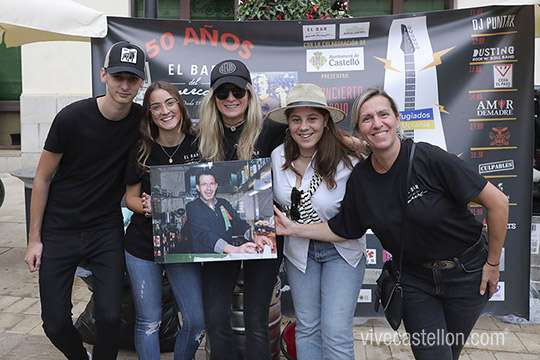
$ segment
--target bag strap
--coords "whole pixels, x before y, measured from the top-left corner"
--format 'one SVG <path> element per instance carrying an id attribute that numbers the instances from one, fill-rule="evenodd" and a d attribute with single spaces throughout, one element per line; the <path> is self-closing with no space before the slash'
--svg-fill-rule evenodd
<path id="1" fill-rule="evenodd" d="M 301 196 L 300 218 L 298 222 L 306 224 L 313 223 L 320 223 L 321 221 L 318 215 L 312 206 L 311 198 L 313 194 L 317 189 L 322 181 L 322 177 L 315 171 L 310 181 L 308 190 L 303 192 Z"/>
<path id="2" fill-rule="evenodd" d="M 320 174 L 316 171 L 314 171 L 314 173 L 310 181 L 309 187 L 307 192 L 310 199 L 314 192 L 315 192 L 322 181 L 322 178 Z"/>
<path id="3" fill-rule="evenodd" d="M 403 259 L 404 241 L 405 241 L 406 231 L 407 218 L 408 190 L 412 169 L 413 165 L 413 160 L 416 146 L 416 142 L 413 142 L 410 153 L 409 158 L 406 178 L 405 185 L 405 201 L 403 205 L 404 209 L 403 210 L 403 220 L 401 239 L 401 244 L 399 262 L 399 270 L 397 274 L 397 282 L 400 283 Z"/>
<path id="4" fill-rule="evenodd" d="M 300 214 L 300 218 L 296 222 L 303 224 L 318 223 L 322 222 L 315 210 L 312 208 L 311 198 L 313 194 L 317 189 L 322 181 L 322 176 L 315 171 L 310 181 L 309 188 L 305 191 L 301 191 L 301 197 L 299 210 Z M 290 206 L 285 206 L 283 207 L 286 212 L 290 212 Z"/>

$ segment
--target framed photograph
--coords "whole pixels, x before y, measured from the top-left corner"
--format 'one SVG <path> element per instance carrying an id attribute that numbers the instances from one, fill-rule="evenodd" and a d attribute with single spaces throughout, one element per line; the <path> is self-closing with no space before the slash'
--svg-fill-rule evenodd
<path id="1" fill-rule="evenodd" d="M 265 259 L 277 257 L 273 209 L 272 179 L 269 157 L 244 161 L 233 161 L 179 165 L 157 166 L 150 168 L 152 195 L 154 253 L 155 263 L 167 263 Z"/>

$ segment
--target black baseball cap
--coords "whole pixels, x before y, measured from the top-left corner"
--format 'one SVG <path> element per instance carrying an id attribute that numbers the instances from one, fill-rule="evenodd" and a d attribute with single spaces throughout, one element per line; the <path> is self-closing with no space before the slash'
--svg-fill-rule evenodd
<path id="1" fill-rule="evenodd" d="M 145 52 L 137 45 L 124 41 L 115 43 L 111 46 L 106 55 L 103 67 L 107 70 L 108 73 L 113 74 L 124 72 L 132 73 L 145 80 Z"/>
<path id="2" fill-rule="evenodd" d="M 251 80 L 250 73 L 245 64 L 238 60 L 225 60 L 215 65 L 211 73 L 211 85 L 212 89 L 216 90 L 221 84 L 231 83 L 243 89 L 245 88 L 247 83 L 251 84 Z"/>

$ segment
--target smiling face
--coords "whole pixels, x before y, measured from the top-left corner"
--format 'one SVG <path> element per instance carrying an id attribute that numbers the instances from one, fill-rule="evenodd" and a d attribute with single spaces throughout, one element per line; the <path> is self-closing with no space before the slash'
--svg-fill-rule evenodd
<path id="1" fill-rule="evenodd" d="M 369 145 L 373 151 L 378 151 L 383 150 L 394 149 L 399 146 L 399 140 L 397 136 L 397 131 L 399 124 L 399 115 L 393 111 L 389 100 L 385 97 L 381 95 L 377 95 L 364 102 L 359 111 L 358 123 L 356 129 L 359 137 L 365 140 Z"/>
<path id="2" fill-rule="evenodd" d="M 217 184 L 213 175 L 205 174 L 199 176 L 199 183 L 195 185 L 198 192 L 199 192 L 202 199 L 208 203 L 212 204 L 217 190 L 218 184 Z"/>
<path id="3" fill-rule="evenodd" d="M 301 156 L 311 156 L 316 151 L 318 143 L 322 136 L 329 118 L 329 114 L 323 115 L 317 108 L 309 107 L 297 107 L 292 109 L 287 118 L 290 134 L 293 140 L 295 141 L 299 148 Z"/>
<path id="4" fill-rule="evenodd" d="M 229 124 L 234 124 L 239 122 L 243 120 L 247 109 L 248 103 L 248 92 L 246 91 L 244 96 L 240 98 L 236 98 L 230 90 L 227 97 L 228 98 L 221 100 L 215 96 L 216 105 L 219 112 L 221 113 L 223 121 Z M 228 83 L 220 86 L 222 88 L 233 89 L 236 85 Z"/>
<path id="5" fill-rule="evenodd" d="M 167 91 L 163 89 L 156 89 L 151 94 L 149 100 L 149 106 L 153 123 L 157 126 L 159 131 L 178 131 L 182 121 L 180 108 L 177 102 L 177 99 Z M 159 107 L 162 110 L 156 111 Z"/>

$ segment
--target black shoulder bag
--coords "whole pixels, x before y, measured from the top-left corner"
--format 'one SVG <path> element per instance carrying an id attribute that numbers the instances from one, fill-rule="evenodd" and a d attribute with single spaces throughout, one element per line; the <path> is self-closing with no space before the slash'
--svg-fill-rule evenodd
<path id="1" fill-rule="evenodd" d="M 401 277 L 404 242 L 406 233 L 407 215 L 407 194 L 411 173 L 416 143 L 413 142 L 409 158 L 405 187 L 405 199 L 403 217 L 403 221 L 399 262 L 399 270 L 394 272 L 392 268 L 392 260 L 386 261 L 383 266 L 381 274 L 377 280 L 377 287 L 375 291 L 375 299 L 374 308 L 377 313 L 379 309 L 379 303 L 382 305 L 385 316 L 389 324 L 393 330 L 397 330 L 401 324 L 403 309 L 403 290 L 401 286 Z"/>

